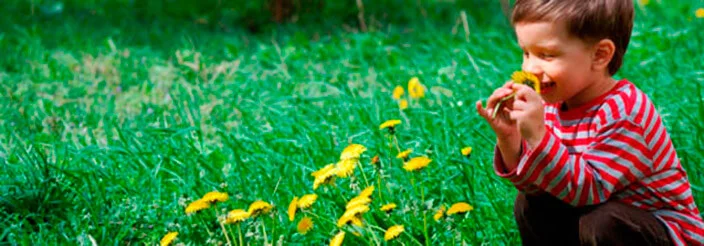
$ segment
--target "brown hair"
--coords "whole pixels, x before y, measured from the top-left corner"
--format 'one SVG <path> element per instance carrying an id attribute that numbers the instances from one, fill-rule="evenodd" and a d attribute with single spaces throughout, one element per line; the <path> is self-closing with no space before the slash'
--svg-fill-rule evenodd
<path id="1" fill-rule="evenodd" d="M 615 53 L 608 67 L 610 75 L 614 75 L 620 68 L 630 40 L 633 25 L 634 13 L 633 0 L 516 0 L 513 10 L 511 21 L 512 25 L 521 22 L 556 21 L 566 21 L 568 33 L 588 42 L 594 42 L 604 39 L 609 39 L 614 43 L 616 48 Z"/>

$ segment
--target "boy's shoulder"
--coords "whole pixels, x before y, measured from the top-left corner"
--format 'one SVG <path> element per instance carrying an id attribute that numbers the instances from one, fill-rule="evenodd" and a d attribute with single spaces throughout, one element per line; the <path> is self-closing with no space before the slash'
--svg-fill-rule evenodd
<path id="1" fill-rule="evenodd" d="M 598 105 L 597 116 L 602 124 L 607 124 L 620 121 L 630 121 L 635 124 L 642 126 L 648 122 L 644 121 L 653 117 L 656 113 L 652 102 L 646 93 L 641 90 L 633 83 L 626 79 L 620 79 L 617 84 Z"/>

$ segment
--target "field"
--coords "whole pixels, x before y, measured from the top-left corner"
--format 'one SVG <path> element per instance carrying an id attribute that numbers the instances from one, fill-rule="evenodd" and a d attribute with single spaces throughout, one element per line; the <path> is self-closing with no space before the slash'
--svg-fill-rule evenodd
<path id="1" fill-rule="evenodd" d="M 0 218 L 0 244 L 21 245 L 128 245 L 157 244 L 167 232 L 179 232 L 175 242 L 187 245 L 232 244 L 320 245 L 328 243 L 340 230 L 346 232 L 344 244 L 419 244 L 520 245 L 512 210 L 516 189 L 493 173 L 492 164 L 495 136 L 474 110 L 474 101 L 483 100 L 521 66 L 521 53 L 498 1 L 473 1 L 461 4 L 450 1 L 390 1 L 367 5 L 366 32 L 359 31 L 358 18 L 335 18 L 344 8 L 326 7 L 321 19 L 265 26 L 255 33 L 234 23 L 215 28 L 207 20 L 180 18 L 138 18 L 124 11 L 112 12 L 89 4 L 83 11 L 46 1 L 31 14 L 25 1 L 9 1 L 0 12 Z M 704 33 L 704 18 L 697 18 L 694 11 L 704 6 L 700 1 L 648 1 L 637 6 L 636 23 L 624 66 L 616 77 L 630 79 L 652 98 L 671 134 L 701 210 L 704 206 Z M 315 188 L 312 172 L 339 161 L 344 149 L 354 143 L 366 147 L 350 175 Z M 337 226 L 348 202 L 367 187 L 375 187 L 361 226 Z M 258 199 L 274 206 L 268 213 L 235 224 L 221 224 L 219 219 L 233 209 L 248 209 Z M 212 190 L 227 193 L 228 199 L 189 215 L 185 207 Z M 410 158 L 426 157 L 432 160 L 425 169 L 408 173 L 397 154 L 410 148 Z M 309 193 L 318 196 L 310 208 L 298 210 L 293 221 L 288 220 L 289 203 Z M 471 205 L 471 211 L 434 219 L 437 210 L 461 202 Z M 392 225 L 404 225 L 404 232 L 392 241 L 384 242 L 384 231 Z M 312 218 L 313 228 L 305 234 L 298 231 L 297 224 L 305 217 Z M 392 134 L 379 126 L 388 120 L 401 120 Z M 381 206 L 392 202 L 398 206 L 390 212 L 381 211 Z M 392 97 L 397 85 L 405 90 L 400 99 Z M 471 157 L 463 156 L 461 149 L 472 146 Z"/>

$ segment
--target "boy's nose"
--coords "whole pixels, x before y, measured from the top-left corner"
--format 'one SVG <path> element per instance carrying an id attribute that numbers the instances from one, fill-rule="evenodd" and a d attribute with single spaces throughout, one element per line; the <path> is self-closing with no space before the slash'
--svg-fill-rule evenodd
<path id="1" fill-rule="evenodd" d="M 527 59 L 525 59 L 522 65 L 522 69 L 527 72 L 531 73 L 539 77 L 540 78 L 543 72 L 541 67 L 533 60 L 529 58 Z"/>

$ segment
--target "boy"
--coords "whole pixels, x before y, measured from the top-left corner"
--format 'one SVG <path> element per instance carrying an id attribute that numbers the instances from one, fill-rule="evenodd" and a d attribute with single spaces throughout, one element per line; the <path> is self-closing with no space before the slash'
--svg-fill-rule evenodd
<path id="1" fill-rule="evenodd" d="M 515 203 L 514 214 L 523 243 L 531 245 L 704 245 L 704 223 L 694 201 L 688 180 L 661 119 L 647 96 L 627 80 L 616 80 L 612 77 L 620 67 L 630 39 L 634 13 L 632 0 L 516 0 L 511 20 L 520 46 L 524 50 L 522 69 L 540 79 L 541 95 L 526 85 L 509 82 L 488 97 L 486 109 L 479 100 L 476 105 L 479 114 L 490 124 L 497 137 L 494 164 L 496 174 L 510 180 L 520 191 Z M 494 106 L 503 98 L 515 92 L 515 97 L 503 103 L 496 117 L 492 117 Z"/>

